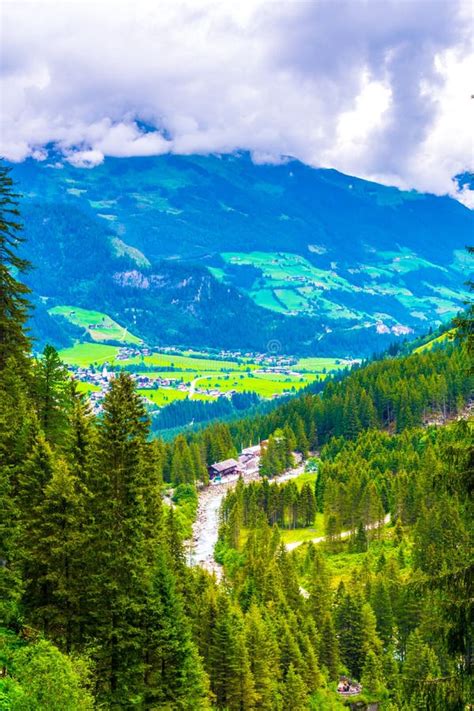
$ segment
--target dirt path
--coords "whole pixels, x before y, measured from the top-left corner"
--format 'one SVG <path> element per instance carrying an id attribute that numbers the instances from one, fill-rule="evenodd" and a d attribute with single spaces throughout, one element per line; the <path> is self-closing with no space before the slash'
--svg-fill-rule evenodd
<path id="1" fill-rule="evenodd" d="M 321 543 L 325 541 L 327 537 L 325 536 L 322 536 L 311 539 L 302 541 L 298 541 L 286 544 L 286 550 L 291 551 L 298 547 L 304 543 L 311 542 L 315 544 Z M 369 525 L 365 526 L 365 530 L 373 530 L 383 526 L 390 522 L 391 518 L 391 514 L 389 512 L 384 518 L 384 519 Z M 348 530 L 340 533 L 338 537 L 340 539 L 344 539 L 349 537 L 355 533 L 355 530 Z"/>

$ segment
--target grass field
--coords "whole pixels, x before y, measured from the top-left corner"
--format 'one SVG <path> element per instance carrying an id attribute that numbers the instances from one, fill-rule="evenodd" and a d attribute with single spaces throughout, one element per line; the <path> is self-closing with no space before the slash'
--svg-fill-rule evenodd
<path id="1" fill-rule="evenodd" d="M 49 309 L 48 313 L 53 316 L 61 316 L 65 318 L 74 325 L 84 329 L 94 341 L 100 342 L 109 341 L 116 341 L 125 344 L 139 345 L 142 341 L 112 319 L 107 315 L 98 311 L 88 310 L 71 306 L 57 306 Z"/>
<path id="2" fill-rule="evenodd" d="M 309 484 L 314 486 L 316 482 L 317 474 L 316 472 L 304 472 L 294 479 L 292 480 L 297 486 L 300 490 L 305 484 Z"/>
<path id="3" fill-rule="evenodd" d="M 324 536 L 324 516 L 321 512 L 316 515 L 314 526 L 310 528 L 280 529 L 282 539 L 284 543 L 307 542 L 314 538 Z"/>
<path id="4" fill-rule="evenodd" d="M 102 344 L 88 343 L 78 343 L 72 347 L 61 350 L 59 354 L 63 362 L 67 365 L 85 367 L 94 364 L 114 363 L 117 355 L 119 351 L 119 347 Z"/>
<path id="5" fill-rule="evenodd" d="M 76 380 L 76 385 L 78 392 L 88 394 L 92 392 L 95 392 L 100 390 L 99 386 L 92 383 L 85 382 Z"/>
<path id="6" fill-rule="evenodd" d="M 261 270 L 263 276 L 255 281 L 248 293 L 258 305 L 279 312 L 294 314 L 301 313 L 320 312 L 323 305 L 325 311 L 331 311 L 333 305 L 329 302 L 321 302 L 320 297 L 326 290 L 336 290 L 349 291 L 353 288 L 347 280 L 333 271 L 318 268 L 300 255 L 284 252 L 271 253 L 254 251 L 249 253 L 239 252 L 229 252 L 220 254 L 226 263 L 233 265 L 251 265 Z M 223 275 L 215 274 L 216 278 L 225 278 L 225 269 Z M 348 311 L 343 317 L 350 318 L 351 316 Z"/>
<path id="7" fill-rule="evenodd" d="M 263 397 L 271 397 L 272 395 L 289 393 L 294 392 L 306 386 L 319 376 L 311 374 L 304 378 L 288 378 L 282 379 L 278 374 L 274 379 L 271 375 L 253 376 L 247 376 L 243 374 L 229 377 L 211 377 L 198 381 L 197 386 L 201 388 L 214 389 L 224 392 L 234 390 L 237 392 L 254 392 Z"/>
<path id="8" fill-rule="evenodd" d="M 219 360 L 213 360 L 203 355 L 202 357 L 185 355 L 170 355 L 163 353 L 156 353 L 149 356 L 140 357 L 140 355 L 120 362 L 124 365 L 141 365 L 164 368 L 174 367 L 182 370 L 194 372 L 209 371 L 228 371 L 237 370 L 256 369 L 258 366 L 250 361 L 243 363 L 238 363 L 233 361 Z"/>
<path id="9" fill-rule="evenodd" d="M 456 329 L 452 329 L 447 331 L 439 336 L 431 340 L 415 349 L 414 348 L 414 353 L 421 353 L 429 351 L 437 345 L 440 345 L 449 339 L 455 338 Z"/>
<path id="10" fill-rule="evenodd" d="M 137 393 L 149 400 L 158 407 L 163 407 L 177 400 L 183 400 L 189 397 L 187 393 L 179 390 L 168 388 L 161 388 L 157 389 L 139 389 Z"/>

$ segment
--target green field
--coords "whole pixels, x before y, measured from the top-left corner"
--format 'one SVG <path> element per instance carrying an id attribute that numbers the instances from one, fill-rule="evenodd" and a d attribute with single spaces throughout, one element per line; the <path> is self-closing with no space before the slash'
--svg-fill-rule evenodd
<path id="1" fill-rule="evenodd" d="M 263 252 L 255 251 L 250 253 L 236 252 L 226 252 L 221 254 L 224 261 L 231 265 L 244 266 L 252 266 L 261 270 L 263 277 L 257 278 L 249 292 L 249 294 L 257 304 L 266 308 L 276 311 L 293 314 L 321 311 L 322 306 L 327 313 L 333 310 L 333 305 L 329 302 L 322 303 L 320 297 L 327 290 L 335 290 L 350 291 L 354 289 L 347 280 L 333 271 L 316 267 L 303 257 L 296 254 L 284 252 Z M 345 312 L 343 318 L 348 318 L 353 315 Z M 219 278 L 217 272 L 215 276 Z"/>
<path id="2" fill-rule="evenodd" d="M 315 519 L 314 526 L 310 528 L 280 529 L 282 541 L 286 544 L 287 543 L 305 542 L 324 536 L 324 515 L 321 513 L 317 513 Z"/>
<path id="3" fill-rule="evenodd" d="M 292 480 L 297 486 L 300 490 L 305 484 L 309 484 L 314 486 L 316 482 L 317 474 L 316 472 L 304 472 L 294 479 Z"/>
<path id="4" fill-rule="evenodd" d="M 414 349 L 414 353 L 420 353 L 429 351 L 437 345 L 440 345 L 446 341 L 453 338 L 456 332 L 456 329 L 452 329 L 447 331 L 439 336 L 418 347 Z"/>
<path id="5" fill-rule="evenodd" d="M 348 271 L 363 275 L 363 283 L 354 283 L 347 272 L 340 273 L 340 267 L 336 261 L 321 269 L 301 255 L 287 252 L 224 252 L 220 254 L 225 266 L 211 269 L 214 276 L 221 281 L 235 283 L 235 267 L 254 267 L 257 271 L 252 282 L 241 287 L 260 307 L 292 316 L 304 314 L 322 316 L 338 322 L 378 321 L 380 316 L 371 310 L 370 304 L 361 308 L 345 305 L 348 293 L 359 292 L 363 295 L 377 295 L 396 299 L 402 308 L 407 310 L 412 318 L 421 318 L 413 313 L 414 308 L 419 311 L 422 319 L 433 312 L 444 319 L 456 315 L 466 294 L 460 290 L 436 285 L 436 275 L 434 284 L 424 283 L 433 293 L 418 297 L 400 283 L 400 277 L 422 270 L 437 270 L 439 274 L 448 271 L 445 267 L 433 263 L 404 248 L 394 251 L 379 251 L 375 262 L 372 254 L 367 254 L 367 263 L 357 263 Z M 319 253 L 317 245 L 309 245 L 310 251 Z M 391 325 L 397 324 L 397 317 L 389 317 Z M 369 304 L 366 298 L 360 304 Z"/>
<path id="6" fill-rule="evenodd" d="M 96 392 L 100 390 L 99 386 L 92 383 L 85 382 L 76 380 L 76 385 L 78 392 L 88 394 L 92 392 Z"/>
<path id="7" fill-rule="evenodd" d="M 243 363 L 239 363 L 232 361 L 212 359 L 203 354 L 202 356 L 176 355 L 171 355 L 163 353 L 156 353 L 149 356 L 138 356 L 125 360 L 119 361 L 124 365 L 140 365 L 163 368 L 164 369 L 171 367 L 178 368 L 183 371 L 197 372 L 206 371 L 225 371 L 254 369 L 259 367 L 249 360 Z"/>
<path id="8" fill-rule="evenodd" d="M 177 400 L 183 400 L 188 397 L 187 393 L 179 390 L 168 388 L 161 388 L 157 389 L 138 389 L 138 394 L 149 400 L 158 407 L 163 407 Z"/>
<path id="9" fill-rule="evenodd" d="M 65 318 L 74 325 L 84 329 L 93 340 L 98 342 L 111 341 L 116 341 L 125 344 L 139 345 L 142 341 L 112 319 L 107 315 L 98 311 L 88 310 L 72 306 L 57 306 L 48 310 L 48 313 L 53 316 L 60 316 Z"/>
<path id="10" fill-rule="evenodd" d="M 293 392 L 305 387 L 319 377 L 315 373 L 307 374 L 303 377 L 293 377 L 276 374 L 256 374 L 248 375 L 244 373 L 233 373 L 230 375 L 225 375 L 221 376 L 217 374 L 208 376 L 200 376 L 196 386 L 201 389 L 212 390 L 217 390 L 221 392 L 227 392 L 231 390 L 238 392 L 254 392 L 263 397 L 271 397 L 277 394 L 283 394 Z"/>
<path id="11" fill-rule="evenodd" d="M 61 350 L 59 354 L 63 362 L 67 365 L 85 367 L 94 364 L 114 363 L 116 357 L 119 351 L 119 347 L 102 344 L 88 343 L 79 343 L 71 347 Z"/>

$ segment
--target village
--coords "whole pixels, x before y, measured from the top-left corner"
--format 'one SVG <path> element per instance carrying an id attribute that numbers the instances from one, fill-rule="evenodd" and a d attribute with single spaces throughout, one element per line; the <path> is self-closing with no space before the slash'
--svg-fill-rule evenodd
<path id="1" fill-rule="evenodd" d="M 98 363 L 68 365 L 75 380 L 85 384 L 84 390 L 88 395 L 94 413 L 99 414 L 102 409 L 102 401 L 117 370 L 125 367 L 133 378 L 145 404 L 150 411 L 157 410 L 176 399 L 216 400 L 220 398 L 230 399 L 239 391 L 224 381 L 237 378 L 242 379 L 272 378 L 279 379 L 288 378 L 288 388 L 297 379 L 301 380 L 308 377 L 307 373 L 298 372 L 298 359 L 291 357 L 278 355 L 222 350 L 215 353 L 186 353 L 175 348 L 151 348 L 144 346 L 127 346 L 118 348 L 115 358 Z M 160 355 L 170 361 L 170 356 L 175 356 L 177 360 L 161 365 L 158 360 Z M 280 396 L 281 390 L 260 395 L 271 399 Z M 161 391 L 162 402 L 157 402 L 152 391 Z M 209 363 L 216 369 L 211 370 Z"/>

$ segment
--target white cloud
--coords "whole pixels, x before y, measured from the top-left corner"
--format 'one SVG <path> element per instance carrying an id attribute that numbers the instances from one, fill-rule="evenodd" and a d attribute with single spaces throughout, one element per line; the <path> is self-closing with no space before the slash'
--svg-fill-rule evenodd
<path id="1" fill-rule="evenodd" d="M 12 161 L 44 157 L 44 146 L 56 145 L 72 163 L 89 167 L 109 156 L 154 155 L 163 153 L 224 152 L 247 148 L 257 161 L 277 161 L 290 154 L 311 165 L 323 165 L 371 179 L 437 193 L 455 192 L 454 174 L 474 168 L 470 116 L 474 104 L 470 50 L 472 18 L 469 0 L 338 0 L 313 2 L 256 0 L 235 3 L 207 0 L 188 2 L 139 0 L 135 2 L 67 0 L 8 0 L 3 4 L 1 89 L 3 107 L 0 140 L 0 153 Z M 460 198 L 469 203 L 472 196 L 463 194 Z"/>

